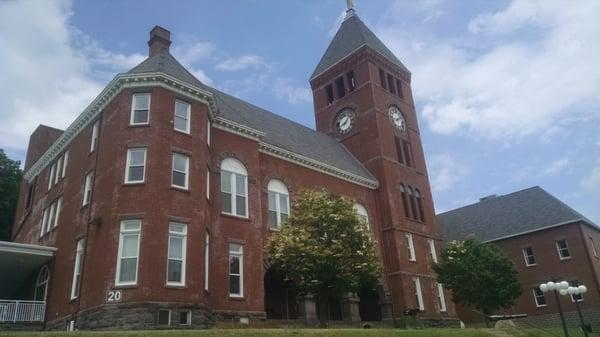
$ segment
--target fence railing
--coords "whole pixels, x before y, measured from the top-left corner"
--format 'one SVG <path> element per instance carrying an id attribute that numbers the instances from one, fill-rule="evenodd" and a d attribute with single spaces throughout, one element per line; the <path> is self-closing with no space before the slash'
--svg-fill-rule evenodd
<path id="1" fill-rule="evenodd" d="M 15 323 L 20 322 L 42 322 L 44 318 L 46 302 L 42 301 L 33 301 L 11 300 L 0 300 L 0 322 L 11 322 Z"/>

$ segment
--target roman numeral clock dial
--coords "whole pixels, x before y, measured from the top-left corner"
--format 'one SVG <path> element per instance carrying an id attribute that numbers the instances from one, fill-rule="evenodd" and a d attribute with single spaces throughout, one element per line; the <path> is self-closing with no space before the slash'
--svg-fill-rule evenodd
<path id="1" fill-rule="evenodd" d="M 335 123 L 336 132 L 341 135 L 345 134 L 351 130 L 354 125 L 355 121 L 355 116 L 354 112 L 350 109 L 345 109 L 340 112 L 336 118 Z"/>

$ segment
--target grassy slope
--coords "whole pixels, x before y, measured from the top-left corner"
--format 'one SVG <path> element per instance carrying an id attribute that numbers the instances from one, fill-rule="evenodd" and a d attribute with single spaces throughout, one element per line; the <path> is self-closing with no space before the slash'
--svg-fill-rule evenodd
<path id="1" fill-rule="evenodd" d="M 490 335 L 480 330 L 470 329 L 461 330 L 459 329 L 434 329 L 416 330 L 384 329 L 331 329 L 327 330 L 307 329 L 213 329 L 205 330 L 133 331 L 79 332 L 75 333 L 57 332 L 4 332 L 0 331 L 0 337 L 47 337 L 77 337 L 94 337 L 98 336 L 123 337 L 190 337 L 194 336 L 205 337 L 490 337 Z"/>

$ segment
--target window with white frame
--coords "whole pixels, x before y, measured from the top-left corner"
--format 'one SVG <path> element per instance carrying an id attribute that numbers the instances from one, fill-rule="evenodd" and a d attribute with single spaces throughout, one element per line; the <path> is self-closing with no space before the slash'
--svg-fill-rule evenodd
<path id="1" fill-rule="evenodd" d="M 174 222 L 169 222 L 169 229 L 168 251 L 167 274 L 167 284 L 181 286 L 185 285 L 186 257 L 187 224 L 185 224 Z"/>
<path id="2" fill-rule="evenodd" d="M 210 199 L 210 169 L 207 168 L 206 179 L 206 197 L 209 201 Z"/>
<path id="3" fill-rule="evenodd" d="M 229 246 L 229 297 L 243 297 L 243 246 L 240 244 L 235 244 L 231 243 Z"/>
<path id="4" fill-rule="evenodd" d="M 34 292 L 34 301 L 46 301 L 47 297 L 47 293 L 49 276 L 49 269 L 47 265 L 45 265 L 39 270 L 36 281 L 36 286 Z"/>
<path id="5" fill-rule="evenodd" d="M 222 206 L 222 213 L 244 217 L 248 217 L 247 178 L 247 172 L 245 166 L 236 159 L 228 158 L 221 163 L 221 184 Z"/>
<path id="6" fill-rule="evenodd" d="M 191 325 L 191 311 L 189 310 L 185 310 L 183 311 L 179 311 L 179 325 Z"/>
<path id="7" fill-rule="evenodd" d="M 56 202 L 55 200 L 55 211 L 54 222 L 51 224 L 53 228 L 58 226 L 59 218 L 62 208 L 62 202 L 63 200 L 61 196 Z"/>
<path id="8" fill-rule="evenodd" d="M 166 326 L 170 325 L 170 317 L 171 311 L 168 309 L 159 309 L 158 312 L 158 325 L 166 325 Z"/>
<path id="9" fill-rule="evenodd" d="M 186 133 L 190 134 L 190 104 L 180 100 L 176 100 L 175 104 L 174 121 L 173 120 L 174 129 Z"/>
<path id="10" fill-rule="evenodd" d="M 71 294 L 71 300 L 78 298 L 79 288 L 79 282 L 81 274 L 81 267 L 84 251 L 84 240 L 80 238 L 77 242 L 74 269 L 72 281 Z"/>
<path id="11" fill-rule="evenodd" d="M 564 240 L 558 240 L 556 241 L 556 245 L 559 257 L 562 260 L 571 258 L 571 256 L 567 243 L 567 241 L 563 239 Z"/>
<path id="12" fill-rule="evenodd" d="M 62 172 L 61 177 L 64 178 L 65 178 L 66 174 L 66 170 L 69 156 L 69 152 L 67 149 L 63 155 L 63 159 Z"/>
<path id="13" fill-rule="evenodd" d="M 406 235 L 407 246 L 408 254 L 409 261 L 416 261 L 416 257 L 414 245 L 413 238 L 412 234 L 408 233 Z"/>
<path id="14" fill-rule="evenodd" d="M 536 265 L 536 260 L 532 247 L 526 247 L 522 249 L 523 253 L 523 254 L 526 266 L 531 266 Z"/>
<path id="15" fill-rule="evenodd" d="M 125 183 L 144 183 L 145 176 L 146 154 L 147 150 L 144 146 L 140 148 L 129 148 L 127 151 L 126 167 L 125 178 Z"/>
<path id="16" fill-rule="evenodd" d="M 51 189 L 53 185 L 54 177 L 56 166 L 56 165 L 54 162 L 51 166 L 50 171 L 48 178 L 48 190 L 50 190 Z"/>
<path id="17" fill-rule="evenodd" d="M 595 257 L 599 257 L 598 252 L 594 239 L 591 237 L 589 237 L 589 239 L 590 241 L 593 254 Z"/>
<path id="18" fill-rule="evenodd" d="M 268 184 L 268 223 L 270 229 L 278 229 L 282 223 L 286 221 L 289 216 L 289 193 L 287 187 L 280 180 L 271 180 Z"/>
<path id="19" fill-rule="evenodd" d="M 424 304 L 421 286 L 420 279 L 419 277 L 413 277 L 413 280 L 415 288 L 415 295 L 416 301 L 418 308 L 420 311 L 424 311 Z"/>
<path id="20" fill-rule="evenodd" d="M 177 153 L 173 153 L 172 160 L 172 177 L 171 186 L 183 189 L 188 189 L 189 179 L 189 156 Z"/>
<path id="21" fill-rule="evenodd" d="M 50 209 L 49 218 L 45 232 L 49 232 L 53 225 L 56 220 L 56 216 L 55 218 L 56 212 L 56 202 L 54 202 L 50 205 Z"/>
<path id="22" fill-rule="evenodd" d="M 151 97 L 149 93 L 141 93 L 132 95 L 132 107 L 130 121 L 130 125 L 144 125 L 149 123 L 150 109 L 150 97 Z"/>
<path id="23" fill-rule="evenodd" d="M 40 236 L 41 237 L 45 234 L 47 225 L 49 218 L 49 207 L 45 209 L 44 210 L 42 220 Z"/>
<path id="24" fill-rule="evenodd" d="M 358 216 L 359 220 L 366 225 L 367 229 L 369 229 L 369 219 L 367 210 L 363 205 L 358 203 L 354 203 L 353 207 Z"/>
<path id="25" fill-rule="evenodd" d="M 141 220 L 137 219 L 132 219 L 128 220 L 123 220 L 121 223 L 116 274 L 116 286 L 127 285 L 133 285 L 137 284 L 138 267 L 141 226 Z"/>
<path id="26" fill-rule="evenodd" d="M 430 254 L 432 259 L 432 262 L 437 263 L 438 263 L 438 260 L 437 253 L 435 245 L 435 241 L 431 239 L 428 240 L 430 250 Z"/>
<path id="27" fill-rule="evenodd" d="M 91 200 L 92 187 L 93 177 L 93 172 L 89 172 L 85 177 L 84 190 L 82 204 L 83 206 L 88 205 Z"/>
<path id="28" fill-rule="evenodd" d="M 544 307 L 547 305 L 546 302 L 545 296 L 544 294 L 539 287 L 534 287 L 532 288 L 534 300 L 536 307 Z"/>
<path id="29" fill-rule="evenodd" d="M 437 283 L 438 297 L 437 295 L 438 299 L 439 308 L 440 312 L 446 312 L 447 310 L 445 299 L 444 289 L 442 284 L 441 283 Z"/>
<path id="30" fill-rule="evenodd" d="M 62 156 L 58 158 L 58 159 L 56 162 L 56 170 L 54 178 L 54 184 L 56 185 L 60 181 L 62 168 Z"/>
<path id="31" fill-rule="evenodd" d="M 209 268 L 210 240 L 210 235 L 208 231 L 205 234 L 205 242 L 204 263 L 204 288 L 207 292 L 208 291 L 209 281 Z"/>
<path id="32" fill-rule="evenodd" d="M 54 228 L 58 226 L 58 223 L 63 201 L 61 196 L 45 208 L 43 213 L 42 220 L 41 228 L 40 237 L 51 231 Z"/>
<path id="33" fill-rule="evenodd" d="M 584 295 L 580 293 L 578 294 L 570 294 L 570 295 L 572 302 L 581 302 L 584 300 L 583 296 Z M 581 283 L 577 280 L 575 280 L 570 282 L 569 281 L 570 286 L 577 288 L 580 284 Z"/>
<path id="34" fill-rule="evenodd" d="M 207 141 L 207 145 L 210 146 L 211 142 L 211 124 L 210 119 L 207 118 L 207 133 L 206 137 Z"/>
<path id="35" fill-rule="evenodd" d="M 92 130 L 92 134 L 90 144 L 90 153 L 96 150 L 98 138 L 99 128 L 99 120 L 93 124 Z"/>

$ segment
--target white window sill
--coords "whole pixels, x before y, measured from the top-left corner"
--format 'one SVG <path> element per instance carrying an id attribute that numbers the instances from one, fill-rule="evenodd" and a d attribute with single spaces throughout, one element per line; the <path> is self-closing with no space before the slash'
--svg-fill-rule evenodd
<path id="1" fill-rule="evenodd" d="M 223 215 L 240 219 L 245 220 L 249 220 L 249 217 L 247 215 L 243 216 L 222 211 L 221 214 L 222 215 Z"/>

